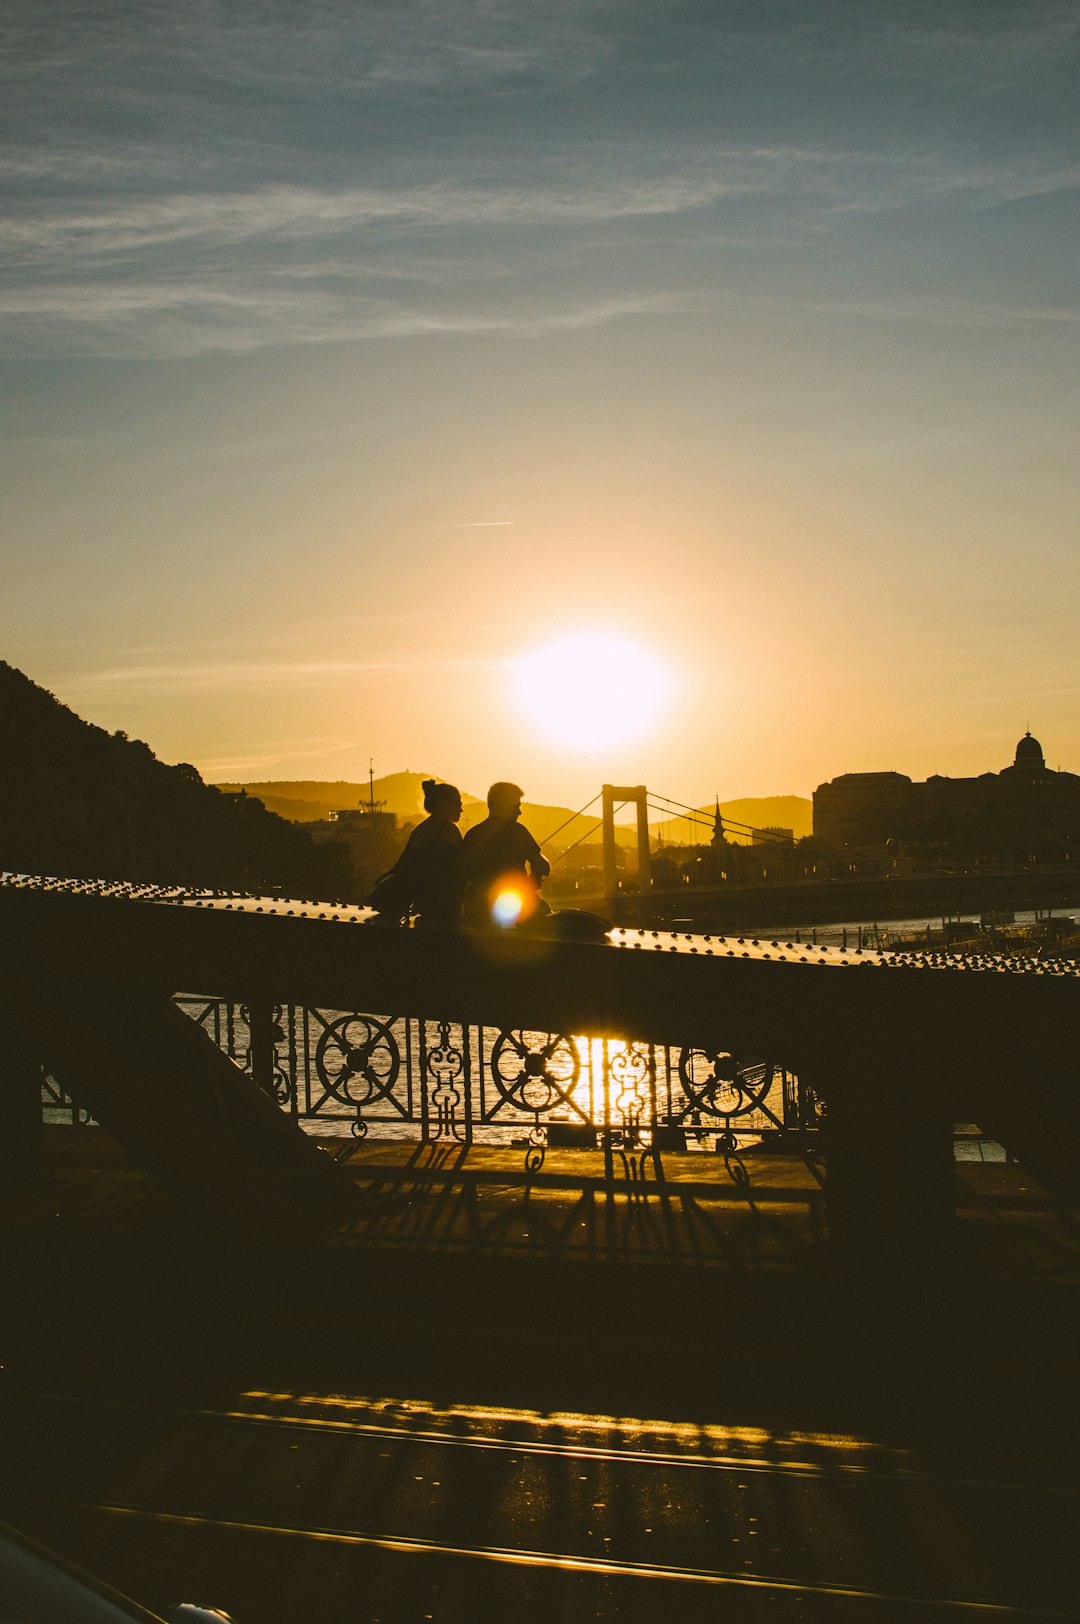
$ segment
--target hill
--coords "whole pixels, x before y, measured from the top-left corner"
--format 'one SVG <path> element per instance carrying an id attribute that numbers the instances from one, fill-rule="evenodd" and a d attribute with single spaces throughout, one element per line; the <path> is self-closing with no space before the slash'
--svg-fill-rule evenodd
<path id="1" fill-rule="evenodd" d="M 0 751 L 12 767 L 0 805 L 0 866 L 9 871 L 79 877 L 256 889 L 277 886 L 307 895 L 319 894 L 318 885 L 334 887 L 333 859 L 317 852 L 300 829 L 267 811 L 256 797 L 227 795 L 204 783 L 194 766 L 161 763 L 145 743 L 90 725 L 15 668 L 0 661 Z"/>
<path id="2" fill-rule="evenodd" d="M 237 783 L 220 781 L 216 786 L 223 791 L 257 796 L 267 808 L 297 823 L 327 819 L 334 812 L 368 806 L 372 787 L 369 783 L 343 780 L 329 781 L 300 781 L 285 780 Z M 425 779 L 438 776 L 432 773 L 404 771 L 374 779 L 373 791 L 375 801 L 404 822 L 423 817 L 422 784 Z M 478 800 L 463 791 L 463 801 L 466 807 Z"/>
<path id="3" fill-rule="evenodd" d="M 287 780 L 218 784 L 219 790 L 257 796 L 268 809 L 301 823 L 327 819 L 331 812 L 368 806 L 372 787 L 365 783 L 349 781 L 297 781 Z M 562 806 L 524 802 L 522 821 L 542 845 L 556 835 L 555 851 L 588 837 L 598 839 L 599 812 L 583 817 Z M 401 771 L 374 780 L 374 800 L 405 823 L 422 818 L 422 781 L 437 774 Z M 470 827 L 486 815 L 486 800 L 462 790 L 464 810 L 462 829 Z M 616 837 L 620 844 L 632 846 L 637 838 L 632 830 L 619 824 Z"/>
<path id="4" fill-rule="evenodd" d="M 371 788 L 367 783 L 348 781 L 305 781 L 284 780 L 218 784 L 220 789 L 257 796 L 274 813 L 301 823 L 327 819 L 332 812 L 368 805 Z M 721 816 L 729 826 L 728 839 L 749 840 L 749 829 L 770 826 L 792 828 L 796 838 L 811 834 L 812 802 L 800 795 L 735 799 L 721 804 Z M 599 841 L 599 810 L 582 817 L 563 806 L 525 802 L 522 820 L 541 844 L 552 844 L 554 852 L 583 840 Z M 374 779 L 374 799 L 406 824 L 423 816 L 421 784 L 435 773 L 399 772 Z M 707 844 L 711 838 L 715 807 L 705 806 L 694 819 L 674 817 L 649 824 L 651 839 L 658 844 L 678 845 Z M 465 812 L 461 827 L 468 828 L 485 816 L 484 800 L 463 790 Z M 637 843 L 634 829 L 627 824 L 616 824 L 617 843 L 630 849 Z"/>
<path id="5" fill-rule="evenodd" d="M 720 803 L 720 811 L 727 839 L 736 843 L 749 842 L 751 830 L 772 827 L 790 828 L 797 840 L 812 834 L 812 801 L 805 797 L 790 795 L 737 799 Z M 698 808 L 697 817 L 673 818 L 649 825 L 651 834 L 658 843 L 673 845 L 704 844 L 710 840 L 716 805 Z"/>

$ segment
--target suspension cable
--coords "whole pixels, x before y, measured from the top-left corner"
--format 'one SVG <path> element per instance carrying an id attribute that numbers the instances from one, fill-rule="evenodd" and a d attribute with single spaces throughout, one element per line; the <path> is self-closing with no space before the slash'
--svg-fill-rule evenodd
<path id="1" fill-rule="evenodd" d="M 775 833 L 765 828 L 721 815 L 721 825 L 734 831 L 763 837 L 759 844 L 787 844 L 786 837 Z M 677 808 L 684 814 L 687 822 L 696 822 L 703 826 L 713 826 L 713 822 L 701 808 L 692 808 L 658 792 L 650 792 L 657 796 L 660 801 L 664 801 Z"/>
<path id="2" fill-rule="evenodd" d="M 598 830 L 603 828 L 603 820 L 601 820 L 561 852 L 558 856 L 551 859 L 552 865 L 561 860 L 579 845 L 585 841 Z M 628 803 L 622 802 L 612 810 L 617 811 Z"/>
<path id="3" fill-rule="evenodd" d="M 712 826 L 714 818 L 700 809 L 692 809 L 673 811 L 670 806 L 666 806 L 660 801 L 654 801 L 650 798 L 648 802 L 649 809 L 654 812 L 662 814 L 666 817 L 691 823 L 697 823 Z"/>
<path id="4" fill-rule="evenodd" d="M 701 828 L 712 830 L 715 826 L 712 819 L 696 818 L 687 814 L 674 814 L 666 807 L 649 801 L 649 810 L 657 814 L 659 823 L 674 821 L 693 825 Z"/>
<path id="5" fill-rule="evenodd" d="M 886 854 L 869 848 L 853 847 L 835 847 L 816 840 L 817 848 L 827 857 L 832 857 L 847 861 L 861 859 L 879 862 L 888 861 Z M 721 815 L 721 826 L 742 833 L 764 837 L 757 844 L 787 844 L 786 839 L 763 828 Z M 685 818 L 687 822 L 695 821 L 704 826 L 708 826 L 700 808 L 692 808 L 658 792 L 653 791 L 649 794 L 677 809 L 684 814 L 693 814 Z M 930 865 L 930 872 L 945 876 L 965 872 L 961 866 L 939 863 Z"/>
<path id="6" fill-rule="evenodd" d="M 541 844 L 547 844 L 564 829 L 574 822 L 576 818 L 581 817 L 600 797 L 601 792 L 597 792 L 578 812 L 572 814 L 555 830 L 549 834 Z"/>

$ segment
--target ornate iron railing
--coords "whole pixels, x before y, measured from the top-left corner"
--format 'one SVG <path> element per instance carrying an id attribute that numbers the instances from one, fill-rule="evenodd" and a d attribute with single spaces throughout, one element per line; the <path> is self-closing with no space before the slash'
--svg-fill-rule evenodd
<path id="1" fill-rule="evenodd" d="M 659 1149 L 693 1147 L 727 1153 L 752 1140 L 776 1134 L 805 1135 L 817 1127 L 818 1105 L 811 1090 L 789 1071 L 762 1058 L 601 1038 L 280 1004 L 254 1011 L 235 1002 L 180 996 L 175 1002 L 235 1061 L 258 1079 L 283 1110 L 313 1127 L 363 1137 L 525 1146 L 527 1167 L 538 1168 L 549 1146 L 597 1147 L 626 1156 Z M 43 1077 L 42 1102 L 48 1116 L 85 1120 L 51 1078 Z M 255 1057 L 258 1021 L 268 1039 L 262 1068 Z"/>
<path id="2" fill-rule="evenodd" d="M 41 1156 L 30 1127 L 40 1091 L 38 1055 L 53 1052 L 61 1075 L 137 1141 L 144 1126 L 155 1128 L 155 1149 L 181 1181 L 193 1182 L 163 1144 L 170 1089 L 153 1090 L 160 1064 L 193 1111 L 204 1110 L 197 1049 L 159 1006 L 166 989 L 199 988 L 183 1005 L 250 1073 L 255 1084 L 307 1125 L 446 1142 L 517 1138 L 534 1157 L 562 1143 L 601 1143 L 610 1156 L 686 1142 L 727 1150 L 765 1131 L 807 1132 L 818 1119 L 808 1082 L 825 1100 L 830 1233 L 863 1251 L 936 1249 L 954 1217 L 956 1182 L 949 1144 L 956 1121 L 977 1123 L 1061 1200 L 1077 1198 L 1080 1143 L 1075 1047 L 1080 971 L 1074 964 L 980 956 L 896 955 L 796 942 L 614 928 L 602 942 L 578 937 L 572 921 L 545 937 L 467 931 L 455 936 L 374 927 L 367 910 L 290 900 L 5 874 L 0 881 L 6 1008 L 11 1037 L 0 1123 L 12 1168 Z M 131 1008 L 132 1048 L 113 1028 Z M 71 1109 L 46 1083 L 47 1112 Z M 353 1013 L 357 999 L 398 1016 Z M 139 1065 L 146 1066 L 147 1110 L 138 1094 Z M 220 1197 L 232 1174 L 203 1181 Z"/>

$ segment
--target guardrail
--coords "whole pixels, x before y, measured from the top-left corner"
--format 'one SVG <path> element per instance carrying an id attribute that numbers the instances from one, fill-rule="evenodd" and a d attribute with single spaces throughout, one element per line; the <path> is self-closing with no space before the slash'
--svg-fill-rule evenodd
<path id="1" fill-rule="evenodd" d="M 1072 964 L 834 949 L 802 943 L 615 929 L 602 941 L 380 928 L 365 910 L 283 900 L 11 877 L 0 883 L 5 1030 L 15 1035 L 13 1077 L 0 1105 L 14 1121 L 16 1093 L 39 1112 L 40 1060 L 59 1044 L 64 1084 L 76 1098 L 89 1084 L 78 1024 L 96 1028 L 95 1086 L 102 1097 L 110 1065 L 126 1073 L 125 1110 L 136 1113 L 157 1061 L 104 1030 L 103 1007 L 120 1024 L 130 1002 L 143 1045 L 176 1051 L 171 1086 L 179 1090 L 185 1040 L 155 1002 L 182 992 L 202 1001 L 198 1020 L 244 1060 L 264 1095 L 284 1092 L 290 1112 L 336 1112 L 358 1126 L 474 1140 L 495 1129 L 522 1133 L 537 1154 L 561 1135 L 599 1135 L 610 1150 L 644 1147 L 646 1135 L 736 1136 L 758 1111 L 788 1130 L 807 1127 L 822 1101 L 830 1231 L 853 1246 L 938 1247 L 955 1207 L 952 1122 L 976 1122 L 1067 1201 L 1080 1194 L 1080 1087 L 1074 1036 L 1080 1027 L 1080 976 Z"/>
<path id="2" fill-rule="evenodd" d="M 560 1032 L 556 1033 L 280 1004 L 261 1012 L 228 1000 L 180 996 L 173 1001 L 235 1062 L 255 1078 L 260 1059 L 255 1027 L 261 1017 L 269 1022 L 269 1042 L 261 1084 L 282 1110 L 310 1127 L 365 1137 L 524 1145 L 528 1169 L 538 1170 L 548 1145 L 595 1147 L 625 1155 L 690 1147 L 725 1153 L 764 1136 L 790 1136 L 799 1144 L 818 1127 L 818 1104 L 811 1089 L 786 1068 L 768 1059 Z M 51 1076 L 42 1081 L 42 1107 L 48 1117 L 78 1120 L 79 1108 Z"/>

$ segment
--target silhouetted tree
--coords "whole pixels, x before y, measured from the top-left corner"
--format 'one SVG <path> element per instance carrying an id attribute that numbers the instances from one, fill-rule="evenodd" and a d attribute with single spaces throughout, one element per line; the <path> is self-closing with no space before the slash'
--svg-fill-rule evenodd
<path id="1" fill-rule="evenodd" d="M 0 661 L 0 756 L 9 768 L 4 796 L 0 799 L 0 866 L 8 871 L 245 889 L 281 889 L 304 895 L 337 895 L 333 860 L 319 853 L 302 829 L 271 813 L 254 797 L 224 793 L 204 783 L 194 766 L 162 764 L 144 742 L 88 724 L 16 669 Z"/>

